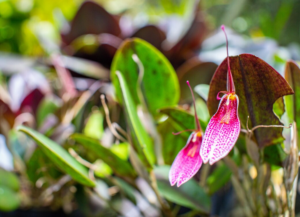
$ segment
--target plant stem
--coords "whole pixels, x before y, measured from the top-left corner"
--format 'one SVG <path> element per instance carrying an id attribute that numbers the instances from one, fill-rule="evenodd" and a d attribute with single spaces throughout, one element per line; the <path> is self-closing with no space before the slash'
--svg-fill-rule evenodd
<path id="1" fill-rule="evenodd" d="M 150 183 L 153 190 L 161 206 L 163 213 L 168 217 L 173 217 L 172 211 L 171 210 L 167 203 L 164 201 L 160 195 L 158 190 L 156 178 L 153 170 L 151 170 L 150 173 Z"/>

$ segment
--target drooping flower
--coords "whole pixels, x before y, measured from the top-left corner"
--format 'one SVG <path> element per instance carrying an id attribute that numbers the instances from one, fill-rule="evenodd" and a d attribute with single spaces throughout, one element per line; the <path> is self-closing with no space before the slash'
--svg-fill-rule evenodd
<path id="1" fill-rule="evenodd" d="M 227 155 L 231 150 L 235 144 L 238 138 L 240 131 L 240 121 L 238 115 L 238 111 L 239 99 L 235 92 L 235 88 L 233 79 L 232 74 L 230 68 L 230 61 L 228 53 L 228 41 L 224 26 L 222 25 L 222 29 L 226 37 L 227 59 L 228 70 L 227 75 L 227 91 L 221 91 L 220 93 L 224 93 L 223 97 L 219 98 L 219 93 L 217 97 L 220 101 L 218 109 L 211 119 L 206 129 L 201 148 L 200 153 L 202 159 L 205 164 L 209 161 L 211 165 Z"/>
<path id="2" fill-rule="evenodd" d="M 200 168 L 202 164 L 202 160 L 200 155 L 200 151 L 202 140 L 202 132 L 197 115 L 196 110 L 194 95 L 188 80 L 187 83 L 191 91 L 193 97 L 195 114 L 195 118 L 197 129 L 193 130 L 185 130 L 178 133 L 174 133 L 172 134 L 177 135 L 182 132 L 187 131 L 193 131 L 190 136 L 185 147 L 179 152 L 172 165 L 169 174 L 169 179 L 172 186 L 177 183 L 178 187 L 193 177 L 197 172 Z"/>

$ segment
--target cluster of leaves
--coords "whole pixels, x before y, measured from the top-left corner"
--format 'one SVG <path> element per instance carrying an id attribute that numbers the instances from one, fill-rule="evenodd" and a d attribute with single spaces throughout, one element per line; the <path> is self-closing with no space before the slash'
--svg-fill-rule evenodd
<path id="1" fill-rule="evenodd" d="M 216 93 L 225 89 L 227 64 L 224 60 L 218 68 L 214 63 L 200 61 L 196 56 L 205 33 L 205 25 L 197 9 L 190 28 L 175 45 L 166 50 L 162 45 L 166 38 L 165 33 L 156 26 L 146 26 L 126 36 L 121 30 L 117 17 L 111 15 L 100 6 L 92 2 L 85 2 L 78 11 L 67 32 L 62 30 L 62 46 L 53 45 L 40 35 L 41 44 L 50 55 L 50 59 L 25 59 L 17 57 L 19 68 L 14 65 L 2 68 L 0 112 L 0 132 L 6 137 L 6 144 L 13 156 L 15 174 L 3 171 L 5 179 L 0 178 L 0 202 L 0 209 L 6 211 L 19 207 L 24 208 L 33 207 L 62 208 L 68 213 L 79 208 L 85 215 L 116 216 L 176 216 L 184 213 L 190 216 L 215 214 L 215 206 L 221 206 L 211 202 L 222 187 L 233 185 L 238 201 L 236 208 L 229 211 L 232 216 L 263 216 L 278 215 L 288 211 L 293 212 L 298 163 L 298 151 L 296 125 L 292 127 L 293 135 L 284 142 L 281 129 L 269 125 L 281 125 L 280 120 L 287 125 L 292 122 L 299 124 L 297 97 L 300 85 L 298 80 L 300 69 L 293 61 L 286 64 L 286 80 L 268 64 L 253 55 L 245 54 L 230 58 L 231 68 L 240 102 L 239 115 L 245 133 L 241 134 L 235 147 L 227 158 L 212 166 L 204 165 L 197 176 L 179 188 L 171 187 L 168 180 L 168 171 L 179 150 L 183 148 L 189 135 L 185 132 L 175 137 L 172 132 L 194 128 L 194 118 L 192 114 L 191 99 L 185 83 L 188 79 L 198 95 L 196 102 L 201 125 L 205 129 L 211 116 L 217 110 Z M 38 76 L 35 70 L 44 71 L 47 79 Z M 267 125 L 270 127 L 248 130 L 259 125 Z M 24 87 L 23 91 L 15 90 L 15 86 Z M 279 182 L 275 177 L 279 173 L 281 178 Z"/>

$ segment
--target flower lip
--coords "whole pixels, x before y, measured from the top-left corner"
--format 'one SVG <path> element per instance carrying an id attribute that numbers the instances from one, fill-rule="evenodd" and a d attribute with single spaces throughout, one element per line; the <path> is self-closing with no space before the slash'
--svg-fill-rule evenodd
<path id="1" fill-rule="evenodd" d="M 202 142 L 202 132 L 200 131 L 194 131 L 190 136 L 185 147 L 179 152 L 172 165 L 169 173 L 169 177 L 170 183 L 173 187 L 177 182 L 177 187 L 178 187 L 192 178 L 197 172 L 201 166 L 202 164 L 202 159 L 200 155 L 200 150 Z"/>
<path id="2" fill-rule="evenodd" d="M 205 164 L 209 161 L 211 165 L 227 155 L 233 147 L 239 135 L 240 131 L 240 121 L 238 115 L 238 108 L 239 100 L 237 95 L 234 92 L 223 95 L 221 99 L 217 112 L 213 115 L 206 129 L 206 130 L 200 152 L 200 154 Z"/>

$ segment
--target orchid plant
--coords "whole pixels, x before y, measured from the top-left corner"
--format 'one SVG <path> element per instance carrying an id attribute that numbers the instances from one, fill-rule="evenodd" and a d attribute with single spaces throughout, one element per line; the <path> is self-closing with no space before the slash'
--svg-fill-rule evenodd
<path id="1" fill-rule="evenodd" d="M 168 52 L 140 38 L 129 37 L 122 41 L 120 37 L 121 31 L 115 18 L 95 3 L 85 2 L 73 20 L 70 32 L 62 36 L 65 43 L 59 53 L 73 55 L 77 56 L 69 47 L 77 37 L 88 32 L 73 35 L 76 20 L 81 20 L 84 14 L 95 8 L 106 16 L 114 26 L 115 33 L 96 32 L 101 40 L 117 43 L 110 57 L 111 61 L 103 67 L 92 62 L 52 53 L 47 63 L 35 61 L 48 67 L 35 67 L 51 71 L 50 91 L 44 93 L 41 100 L 34 94 L 26 99 L 17 113 L 12 112 L 9 106 L 0 100 L 0 129 L 14 158 L 14 170 L 7 173 L 0 170 L 0 210 L 26 209 L 35 207 L 49 209 L 63 208 L 66 213 L 80 209 L 84 216 L 168 216 L 210 216 L 223 214 L 229 216 L 268 216 L 293 215 L 295 211 L 295 201 L 297 185 L 298 159 L 297 125 L 300 120 L 296 114 L 300 109 L 298 101 L 300 69 L 295 62 L 288 62 L 285 70 L 287 81 L 273 68 L 261 59 L 250 54 L 229 57 L 228 40 L 224 26 L 220 27 L 225 33 L 227 57 L 212 74 L 210 69 L 205 72 L 208 76 L 204 78 L 178 65 L 188 56 L 195 57 L 200 48 L 192 49 L 192 42 L 184 43 L 193 32 L 193 28 Z M 99 77 L 75 78 L 65 68 L 74 69 L 78 62 L 87 67 L 80 70 L 97 72 Z M 195 84 L 209 86 L 208 93 L 194 94 Z M 237 200 L 233 207 L 215 199 L 223 198 L 227 201 Z M 282 132 L 282 127 L 293 122 L 293 127 Z M 12 182 L 18 179 L 25 183 L 13 187 Z M 13 174 L 17 174 L 9 182 L 2 178 Z M 191 101 L 184 94 L 185 87 L 191 94 Z M 14 206 L 4 207 L 7 197 Z M 192 25 L 197 24 L 198 10 Z M 19 117 L 30 117 L 31 123 Z M 228 211 L 224 214 L 217 211 L 221 208 Z M 53 106 L 54 97 L 61 99 Z M 205 69 L 205 64 L 201 63 L 196 66 Z M 146 27 L 146 31 L 158 28 Z M 188 105 L 193 101 L 193 109 Z M 294 97 L 287 97 L 295 92 Z"/>
<path id="2" fill-rule="evenodd" d="M 206 129 L 200 154 L 205 164 L 209 161 L 211 165 L 227 155 L 233 147 L 237 141 L 240 131 L 241 127 L 240 122 L 238 115 L 239 98 L 235 93 L 235 88 L 233 78 L 230 67 L 230 61 L 228 51 L 228 41 L 224 26 L 222 25 L 222 29 L 224 32 L 226 40 L 227 58 L 227 65 L 228 69 L 227 74 L 227 91 L 222 91 L 218 93 L 217 99 L 220 100 L 219 106 L 217 111 L 210 120 Z M 220 99 L 219 93 L 225 93 Z"/>

